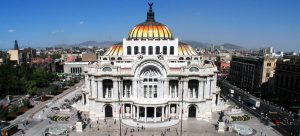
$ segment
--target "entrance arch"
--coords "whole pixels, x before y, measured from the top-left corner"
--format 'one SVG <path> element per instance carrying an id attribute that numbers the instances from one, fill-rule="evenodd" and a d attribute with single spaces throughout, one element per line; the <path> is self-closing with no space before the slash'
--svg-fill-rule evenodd
<path id="1" fill-rule="evenodd" d="M 189 110 L 188 117 L 191 118 L 195 118 L 196 117 L 196 113 L 197 109 L 196 109 L 195 105 L 191 105 L 189 108 Z"/>
<path id="2" fill-rule="evenodd" d="M 105 117 L 113 117 L 112 112 L 112 107 L 109 105 L 108 104 L 105 108 Z"/>

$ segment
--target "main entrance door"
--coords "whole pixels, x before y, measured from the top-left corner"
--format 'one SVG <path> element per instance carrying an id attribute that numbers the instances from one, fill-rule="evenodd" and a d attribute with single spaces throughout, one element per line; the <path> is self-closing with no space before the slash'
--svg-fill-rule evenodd
<path id="1" fill-rule="evenodd" d="M 196 107 L 193 105 L 192 104 L 189 108 L 189 112 L 188 117 L 196 117 Z"/>
<path id="2" fill-rule="evenodd" d="M 105 117 L 112 117 L 112 107 L 109 105 L 108 104 L 105 108 Z"/>

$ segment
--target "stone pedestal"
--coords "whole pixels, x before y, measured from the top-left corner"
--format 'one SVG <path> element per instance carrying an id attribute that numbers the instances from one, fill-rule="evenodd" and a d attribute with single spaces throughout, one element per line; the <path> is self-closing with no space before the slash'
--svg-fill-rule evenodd
<path id="1" fill-rule="evenodd" d="M 218 132 L 224 132 L 225 128 L 225 123 L 223 122 L 219 122 L 218 127 Z"/>
<path id="2" fill-rule="evenodd" d="M 82 132 L 82 122 L 76 122 L 76 132 Z"/>

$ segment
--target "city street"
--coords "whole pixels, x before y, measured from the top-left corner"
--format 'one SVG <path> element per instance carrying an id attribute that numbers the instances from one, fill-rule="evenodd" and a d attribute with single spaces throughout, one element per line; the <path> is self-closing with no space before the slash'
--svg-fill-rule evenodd
<path id="1" fill-rule="evenodd" d="M 278 131 L 285 135 L 299 135 L 300 131 L 300 125 L 298 124 L 291 125 L 287 123 L 286 123 L 282 120 L 287 119 L 292 120 L 290 114 L 272 105 L 268 102 L 267 102 L 260 100 L 260 106 L 256 108 L 252 108 L 256 106 L 254 106 L 249 104 L 248 102 L 249 98 L 257 98 L 252 95 L 247 93 L 233 85 L 223 80 L 219 80 L 220 83 L 228 88 L 227 96 L 223 96 L 231 100 L 252 114 L 259 118 L 267 124 L 269 125 Z M 277 119 L 281 120 L 280 124 L 275 124 L 272 122 L 276 119 Z M 229 90 L 231 89 L 235 90 L 234 91 L 234 94 L 231 95 Z"/>
<path id="2" fill-rule="evenodd" d="M 32 136 L 40 136 L 44 130 L 48 127 L 49 127 L 49 122 L 50 120 L 46 117 L 53 114 L 51 110 L 52 107 L 59 107 L 63 104 L 65 99 L 70 99 L 76 96 L 74 95 L 80 93 L 83 82 L 82 81 L 66 90 L 62 93 L 47 101 L 43 102 L 36 106 L 32 109 L 20 116 L 11 123 L 15 123 L 19 124 L 19 128 L 21 128 L 25 130 L 25 135 Z M 29 124 L 25 126 L 23 126 L 23 122 L 27 121 L 25 120 L 29 120 Z M 16 135 L 20 135 L 22 131 L 17 132 L 19 133 L 13 134 Z M 68 124 L 72 123 L 76 123 L 74 122 L 68 122 Z"/>

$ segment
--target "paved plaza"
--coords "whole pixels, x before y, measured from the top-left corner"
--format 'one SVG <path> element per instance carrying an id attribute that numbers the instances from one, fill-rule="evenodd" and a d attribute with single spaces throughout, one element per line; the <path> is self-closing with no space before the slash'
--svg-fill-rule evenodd
<path id="1" fill-rule="evenodd" d="M 206 136 L 216 136 L 220 135 L 229 136 L 234 135 L 234 133 L 225 132 L 223 133 L 219 133 L 215 130 L 215 126 L 212 124 L 208 122 L 203 121 L 199 121 L 195 119 L 187 119 L 189 120 L 183 121 L 183 135 L 186 136 L 197 136 L 201 135 Z M 122 132 L 121 130 L 122 135 L 133 136 L 160 136 L 165 133 L 165 136 L 175 136 L 180 135 L 180 123 L 170 127 L 154 128 L 148 128 L 142 129 L 142 127 L 133 127 L 122 124 Z M 92 136 L 119 136 L 119 122 L 115 123 L 114 125 L 114 120 L 107 120 L 107 124 L 102 120 L 98 125 L 94 122 L 92 123 L 92 127 L 91 129 L 89 125 L 83 132 L 76 132 L 74 131 L 69 134 L 72 136 L 81 136 L 85 135 Z M 134 132 L 131 131 L 134 129 Z"/>

